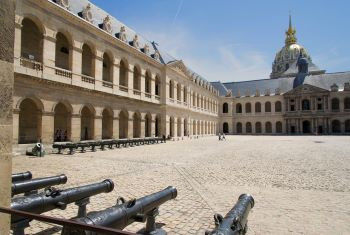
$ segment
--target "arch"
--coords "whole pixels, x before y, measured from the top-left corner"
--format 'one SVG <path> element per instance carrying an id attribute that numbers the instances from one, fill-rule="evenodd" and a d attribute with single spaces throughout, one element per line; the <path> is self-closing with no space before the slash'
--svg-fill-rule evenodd
<path id="1" fill-rule="evenodd" d="M 225 133 L 225 134 L 229 133 L 229 126 L 227 122 L 224 122 L 223 125 L 223 133 Z"/>
<path id="2" fill-rule="evenodd" d="M 341 132 L 341 125 L 339 120 L 333 120 L 331 124 L 332 126 L 332 133 L 336 133 L 336 134 Z"/>
<path id="3" fill-rule="evenodd" d="M 228 103 L 225 102 L 223 105 L 223 113 L 228 113 Z"/>
<path id="4" fill-rule="evenodd" d="M 245 112 L 247 113 L 251 113 L 251 103 L 246 103 L 245 106 Z"/>
<path id="5" fill-rule="evenodd" d="M 72 53 L 71 50 L 71 46 L 70 42 L 64 34 L 60 32 L 59 31 L 56 35 L 55 56 L 55 67 L 61 68 L 67 70 L 71 70 L 71 58 Z"/>
<path id="6" fill-rule="evenodd" d="M 93 50 L 91 48 L 87 43 L 84 43 L 82 49 L 82 74 L 85 75 L 92 77 L 94 77 L 94 67 L 95 63 Z"/>
<path id="7" fill-rule="evenodd" d="M 242 132 L 242 123 L 238 122 L 236 125 L 236 129 L 237 133 L 241 134 Z"/>
<path id="8" fill-rule="evenodd" d="M 119 114 L 119 138 L 122 139 L 128 138 L 128 122 L 129 116 L 127 111 L 126 110 L 122 110 Z"/>
<path id="9" fill-rule="evenodd" d="M 113 76 L 112 71 L 113 73 L 112 65 L 113 65 L 112 61 L 113 61 L 111 56 L 106 52 L 103 55 L 103 64 L 102 62 L 103 68 L 102 67 L 103 73 L 103 81 L 112 82 L 113 82 Z"/>
<path id="10" fill-rule="evenodd" d="M 102 139 L 112 139 L 113 137 L 113 117 L 114 115 L 112 110 L 108 108 L 105 108 L 102 113 Z"/>
<path id="11" fill-rule="evenodd" d="M 161 80 L 158 74 L 157 74 L 155 78 L 155 94 L 156 96 L 160 96 L 161 86 Z"/>
<path id="12" fill-rule="evenodd" d="M 337 98 L 333 98 L 331 101 L 331 107 L 332 111 L 339 111 L 339 99 Z"/>
<path id="13" fill-rule="evenodd" d="M 135 112 L 133 116 L 133 138 L 140 138 L 141 136 L 141 114 L 139 112 Z"/>
<path id="14" fill-rule="evenodd" d="M 344 109 L 349 110 L 350 110 L 350 97 L 346 97 L 344 100 Z"/>
<path id="15" fill-rule="evenodd" d="M 32 20 L 35 18 L 31 17 L 25 17 L 22 21 L 21 44 L 21 57 L 39 62 L 43 62 L 43 27 L 39 20 Z"/>
<path id="16" fill-rule="evenodd" d="M 135 65 L 134 67 L 133 76 L 133 89 L 139 91 L 141 90 L 141 69 L 139 65 Z"/>
<path id="17" fill-rule="evenodd" d="M 271 112 L 271 102 L 267 101 L 266 103 L 265 101 L 265 112 Z"/>
<path id="18" fill-rule="evenodd" d="M 197 131 L 196 126 L 196 122 L 197 121 L 193 120 L 192 127 L 193 129 L 193 133 L 191 134 L 196 135 L 197 134 L 196 129 Z"/>
<path id="19" fill-rule="evenodd" d="M 242 113 L 242 106 L 239 102 L 237 105 L 236 103 L 236 113 Z"/>
<path id="20" fill-rule="evenodd" d="M 181 89 L 181 85 L 179 82 L 177 85 L 177 100 L 180 101 L 181 101 L 181 92 L 182 94 Z"/>
<path id="21" fill-rule="evenodd" d="M 272 133 L 272 126 L 271 122 L 266 122 L 265 125 L 265 133 L 269 134 Z"/>
<path id="22" fill-rule="evenodd" d="M 302 110 L 310 110 L 310 101 L 307 99 L 303 99 L 302 102 Z"/>
<path id="23" fill-rule="evenodd" d="M 247 122 L 246 125 L 246 133 L 249 133 L 247 134 L 252 133 L 252 126 L 251 122 Z"/>
<path id="24" fill-rule="evenodd" d="M 95 112 L 92 106 L 86 105 L 81 109 L 81 140 L 90 140 L 94 139 L 94 120 Z"/>
<path id="25" fill-rule="evenodd" d="M 188 121 L 186 117 L 184 120 L 184 121 L 183 135 L 185 136 L 189 136 L 188 125 Z"/>
<path id="26" fill-rule="evenodd" d="M 350 119 L 346 120 L 345 121 L 345 131 L 346 133 L 350 133 Z"/>
<path id="27" fill-rule="evenodd" d="M 282 122 L 278 121 L 276 123 L 276 133 L 280 134 L 284 131 L 283 130 Z"/>
<path id="28" fill-rule="evenodd" d="M 255 113 L 261 113 L 261 103 L 260 102 L 256 102 L 255 105 Z"/>
<path id="29" fill-rule="evenodd" d="M 262 126 L 261 122 L 256 122 L 255 125 L 255 133 L 257 134 L 261 134 L 262 132 Z"/>
<path id="30" fill-rule="evenodd" d="M 156 116 L 155 123 L 155 134 L 157 137 L 161 137 L 161 117 L 159 114 Z"/>
<path id="31" fill-rule="evenodd" d="M 169 85 L 169 97 L 172 99 L 174 99 L 174 81 L 172 80 L 170 80 Z"/>
<path id="32" fill-rule="evenodd" d="M 66 105 L 65 103 L 60 102 L 55 105 L 54 110 L 54 138 L 53 138 L 55 142 L 65 141 L 69 141 L 71 138 L 71 115 L 72 111 L 71 107 Z"/>
<path id="33" fill-rule="evenodd" d="M 152 135 L 152 115 L 149 113 L 147 113 L 145 117 L 145 137 L 151 137 Z"/>
<path id="34" fill-rule="evenodd" d="M 19 107 L 19 131 L 18 142 L 19 144 L 34 143 L 38 142 L 38 141 L 41 137 L 42 115 L 42 111 L 43 111 L 36 101 L 30 98 L 25 98 L 20 102 Z"/>
<path id="35" fill-rule="evenodd" d="M 128 87 L 128 79 L 129 65 L 126 59 L 122 58 L 124 59 L 121 59 L 119 67 L 119 85 L 121 86 Z"/>
<path id="36" fill-rule="evenodd" d="M 305 119 L 302 123 L 303 131 L 304 134 L 308 134 L 311 133 L 311 126 L 310 121 L 306 120 Z"/>
<path id="37" fill-rule="evenodd" d="M 146 71 L 145 78 L 145 93 L 151 94 L 152 80 L 152 75 L 150 71 Z"/>
<path id="38" fill-rule="evenodd" d="M 182 124 L 183 124 L 181 119 L 179 116 L 177 119 L 177 136 L 180 137 L 182 136 L 181 130 L 182 128 Z"/>
<path id="39" fill-rule="evenodd" d="M 276 101 L 275 104 L 275 112 L 282 112 L 282 105 L 281 101 Z"/>

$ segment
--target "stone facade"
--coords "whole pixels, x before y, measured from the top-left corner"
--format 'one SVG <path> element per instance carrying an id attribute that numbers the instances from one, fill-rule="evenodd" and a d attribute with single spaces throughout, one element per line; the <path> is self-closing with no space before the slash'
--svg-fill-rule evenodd
<path id="1" fill-rule="evenodd" d="M 12 101 L 13 83 L 14 73 L 13 69 L 14 27 L 14 15 L 15 5 L 13 0 L 5 0 L 0 2 L 0 72 L 0 119 L 0 193 L 0 206 L 10 207 L 11 191 L 12 154 L 12 146 L 11 142 L 12 136 Z M 0 213 L 0 234 L 9 234 L 10 222 L 10 216 Z"/>
<path id="2" fill-rule="evenodd" d="M 48 0 L 30 0 L 26 1 L 17 1 L 15 39 L 15 85 L 13 109 L 13 144 L 33 143 L 40 139 L 45 143 L 51 143 L 56 140 L 75 141 L 92 139 L 133 138 L 157 136 L 169 136 L 175 138 L 181 138 L 188 136 L 216 134 L 218 119 L 218 93 L 211 84 L 190 71 L 181 60 L 165 60 L 154 44 L 147 43 L 143 46 L 136 35 L 133 36 L 132 42 L 128 43 L 128 28 L 122 27 L 120 32 L 113 36 L 112 17 L 104 18 L 103 24 L 109 24 L 102 27 L 93 24 L 94 20 L 87 18 L 94 15 L 92 4 L 84 10 L 81 17 L 70 9 Z"/>

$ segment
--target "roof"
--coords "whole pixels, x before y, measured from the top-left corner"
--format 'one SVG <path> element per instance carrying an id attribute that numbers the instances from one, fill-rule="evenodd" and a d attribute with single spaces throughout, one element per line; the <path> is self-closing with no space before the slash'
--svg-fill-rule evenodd
<path id="1" fill-rule="evenodd" d="M 299 83 L 294 84 L 294 79 L 300 79 L 299 75 L 295 77 L 287 77 L 275 79 L 266 79 L 247 81 L 226 83 L 216 82 L 211 83 L 215 88 L 219 90 L 221 96 L 225 96 L 228 90 L 232 90 L 232 96 L 238 96 L 236 95 L 244 96 L 249 92 L 250 96 L 255 95 L 257 89 L 260 91 L 260 94 L 264 94 L 266 90 L 270 90 L 270 94 L 275 94 L 277 90 L 281 93 L 285 93 L 295 88 L 295 85 L 307 84 L 328 90 L 330 90 L 333 84 L 337 84 L 341 91 L 344 87 L 344 83 L 350 83 L 350 71 L 347 72 L 329 73 L 314 75 L 306 75 L 302 76 L 301 84 Z M 226 91 L 221 86 L 226 87 Z"/>

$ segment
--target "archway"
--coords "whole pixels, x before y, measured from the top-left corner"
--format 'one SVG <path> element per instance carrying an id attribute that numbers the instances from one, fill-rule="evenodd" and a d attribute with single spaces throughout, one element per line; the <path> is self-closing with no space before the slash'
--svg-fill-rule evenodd
<path id="1" fill-rule="evenodd" d="M 137 112 L 135 112 L 133 116 L 133 138 L 140 138 L 141 136 L 141 115 Z"/>
<path id="2" fill-rule="evenodd" d="M 161 137 L 161 119 L 160 115 L 157 115 L 155 121 L 155 134 L 157 137 Z"/>
<path id="3" fill-rule="evenodd" d="M 170 121 L 169 119 L 170 123 L 169 124 L 170 126 L 170 137 L 174 137 L 174 117 L 170 117 Z"/>
<path id="4" fill-rule="evenodd" d="M 242 132 L 242 123 L 238 122 L 236 126 L 236 130 L 238 134 L 241 134 Z"/>
<path id="5" fill-rule="evenodd" d="M 157 75 L 155 79 L 155 94 L 156 96 L 160 96 L 161 82 L 161 81 L 158 75 Z"/>
<path id="6" fill-rule="evenodd" d="M 256 102 L 255 105 L 255 113 L 261 113 L 261 103 L 260 102 Z"/>
<path id="7" fill-rule="evenodd" d="M 21 144 L 32 143 L 36 143 L 41 137 L 42 114 L 42 112 L 41 107 L 40 107 L 31 99 L 27 98 L 22 101 L 19 108 L 20 109 L 19 116 L 19 134 L 18 143 Z"/>
<path id="8" fill-rule="evenodd" d="M 267 101 L 269 102 L 265 102 L 265 112 L 271 112 L 271 102 Z"/>
<path id="9" fill-rule="evenodd" d="M 246 103 L 245 106 L 245 112 L 247 113 L 251 113 L 251 103 Z"/>
<path id="10" fill-rule="evenodd" d="M 275 112 L 282 112 L 282 103 L 280 101 L 276 101 L 278 102 L 275 102 Z"/>
<path id="11" fill-rule="evenodd" d="M 119 76 L 119 85 L 121 86 L 128 87 L 128 73 L 129 67 L 127 62 L 123 59 L 120 61 Z"/>
<path id="12" fill-rule="evenodd" d="M 145 117 L 145 137 L 151 137 L 152 135 L 151 131 L 152 127 L 151 129 L 152 125 L 152 118 L 151 114 L 148 113 Z"/>
<path id="13" fill-rule="evenodd" d="M 71 53 L 70 49 L 71 47 L 69 42 L 65 35 L 59 32 L 58 32 L 56 36 L 56 45 L 55 62 L 55 66 L 66 70 L 70 70 L 70 53 Z"/>
<path id="14" fill-rule="evenodd" d="M 339 120 L 333 120 L 332 123 L 332 132 L 335 133 L 340 133 L 341 131 L 341 125 Z"/>
<path id="15" fill-rule="evenodd" d="M 236 103 L 236 113 L 242 113 L 242 106 L 239 102 L 237 105 Z"/>
<path id="16" fill-rule="evenodd" d="M 272 133 L 272 126 L 271 122 L 266 122 L 265 125 L 265 133 L 270 134 Z"/>
<path id="17" fill-rule="evenodd" d="M 257 134 L 261 134 L 262 132 L 262 127 L 261 122 L 257 122 L 256 124 L 255 122 L 255 133 Z"/>
<path id="18" fill-rule="evenodd" d="M 112 70 L 112 61 L 110 57 L 107 53 L 104 53 L 103 58 L 103 81 L 111 82 L 113 81 Z"/>
<path id="19" fill-rule="evenodd" d="M 140 91 L 141 87 L 141 70 L 138 65 L 136 65 L 134 66 L 133 79 L 133 89 L 139 91 Z"/>
<path id="20" fill-rule="evenodd" d="M 225 133 L 225 134 L 229 133 L 229 126 L 227 122 L 224 122 L 223 125 L 223 133 Z"/>
<path id="21" fill-rule="evenodd" d="M 193 133 L 191 134 L 196 135 L 197 134 L 196 129 L 196 122 L 194 119 L 192 125 Z"/>
<path id="22" fill-rule="evenodd" d="M 54 112 L 54 141 L 56 142 L 65 141 L 69 141 L 71 138 L 71 112 L 66 105 L 62 103 L 58 103 L 55 107 Z"/>
<path id="23" fill-rule="evenodd" d="M 122 139 L 128 138 L 128 112 L 123 110 L 119 114 L 119 138 Z"/>
<path id="24" fill-rule="evenodd" d="M 249 133 L 247 134 L 252 133 L 252 126 L 250 122 L 247 122 L 246 125 L 246 133 Z"/>
<path id="25" fill-rule="evenodd" d="M 113 137 L 113 113 L 111 110 L 105 109 L 104 109 L 102 113 L 102 139 L 112 139 Z"/>
<path id="26" fill-rule="evenodd" d="M 21 57 L 39 62 L 42 62 L 43 56 L 43 34 L 39 28 L 36 23 L 34 23 L 31 19 L 25 18 L 24 18 L 22 22 L 21 43 Z"/>
<path id="27" fill-rule="evenodd" d="M 306 134 L 311 133 L 311 128 L 310 121 L 306 120 L 302 122 L 303 129 L 303 133 Z"/>
<path id="28" fill-rule="evenodd" d="M 94 77 L 94 55 L 92 49 L 86 44 L 84 44 L 82 48 L 82 74 L 85 75 L 92 77 Z"/>
<path id="29" fill-rule="evenodd" d="M 339 99 L 337 98 L 333 98 L 331 101 L 331 107 L 332 111 L 339 111 Z"/>
<path id="30" fill-rule="evenodd" d="M 283 132 L 282 123 L 283 122 L 277 121 L 276 124 L 276 133 L 280 133 L 279 134 Z"/>
<path id="31" fill-rule="evenodd" d="M 223 113 L 228 113 L 228 103 L 224 103 L 223 106 Z"/>
<path id="32" fill-rule="evenodd" d="M 182 128 L 182 124 L 183 124 L 181 119 L 179 116 L 177 119 L 177 136 L 180 137 L 182 136 L 181 130 Z"/>
<path id="33" fill-rule="evenodd" d="M 86 106 L 85 105 L 81 111 L 81 140 L 89 140 L 94 139 L 94 111 L 90 108 Z"/>
<path id="34" fill-rule="evenodd" d="M 145 75 L 145 93 L 151 94 L 152 88 L 152 76 L 150 72 L 148 70 Z"/>
<path id="35" fill-rule="evenodd" d="M 188 136 L 189 135 L 188 130 L 188 120 L 186 119 L 184 119 L 184 125 L 183 134 L 184 136 Z"/>
<path id="36" fill-rule="evenodd" d="M 349 119 L 345 121 L 345 131 L 346 133 L 350 133 L 350 119 Z"/>

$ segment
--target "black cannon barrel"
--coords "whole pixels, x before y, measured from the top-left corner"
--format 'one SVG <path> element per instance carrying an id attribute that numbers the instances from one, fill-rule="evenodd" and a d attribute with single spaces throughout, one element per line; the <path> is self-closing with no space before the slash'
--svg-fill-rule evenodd
<path id="1" fill-rule="evenodd" d="M 114 188 L 114 184 L 112 180 L 107 179 L 101 182 L 73 188 L 62 190 L 55 190 L 48 192 L 26 196 L 21 197 L 13 198 L 11 204 L 11 209 L 19 210 L 34 213 L 40 214 L 57 208 L 61 209 L 65 209 L 66 205 L 104 192 L 111 192 Z M 23 217 L 13 216 L 11 218 L 11 223 L 15 223 L 20 221 L 24 219 Z"/>
<path id="2" fill-rule="evenodd" d="M 233 208 L 228 212 L 224 218 L 219 215 L 215 215 L 216 228 L 213 231 L 205 233 L 211 235 L 241 235 L 247 233 L 247 221 L 248 215 L 250 211 L 254 206 L 254 200 L 252 196 L 248 194 L 242 194 Z"/>
<path id="3" fill-rule="evenodd" d="M 12 183 L 19 182 L 32 179 L 32 173 L 29 171 L 25 172 L 12 174 Z"/>
<path id="4" fill-rule="evenodd" d="M 63 174 L 60 175 L 51 177 L 39 178 L 15 183 L 12 183 L 12 195 L 16 195 L 22 193 L 29 192 L 35 190 L 44 188 L 55 185 L 64 184 L 67 182 L 67 176 Z"/>
<path id="5" fill-rule="evenodd" d="M 111 207 L 101 211 L 91 212 L 87 214 L 87 216 L 75 219 L 75 221 L 87 224 L 108 227 L 118 229 L 123 229 L 130 224 L 138 220 L 138 215 L 144 215 L 159 207 L 162 204 L 169 200 L 177 198 L 177 189 L 171 186 L 169 186 L 163 190 L 146 196 L 139 199 L 126 202 L 122 204 Z M 90 235 L 95 233 L 90 232 L 72 228 L 67 228 L 67 227 L 63 229 L 62 234 L 67 235 L 71 234 L 80 235 Z"/>

